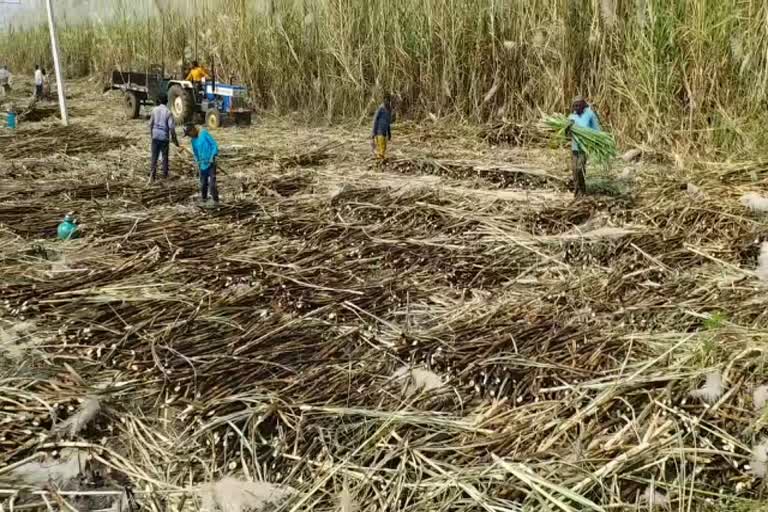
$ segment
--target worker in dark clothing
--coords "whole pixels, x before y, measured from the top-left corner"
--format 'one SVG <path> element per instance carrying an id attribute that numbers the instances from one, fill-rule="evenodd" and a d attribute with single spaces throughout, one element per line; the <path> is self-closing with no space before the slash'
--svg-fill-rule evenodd
<path id="1" fill-rule="evenodd" d="M 377 110 L 374 119 L 372 137 L 372 146 L 374 147 L 377 158 L 382 161 L 385 159 L 388 142 L 391 141 L 391 126 L 393 118 L 392 103 L 392 99 L 390 94 L 385 94 L 383 103 Z"/>
<path id="2" fill-rule="evenodd" d="M 48 76 L 45 68 L 41 68 L 41 72 L 43 77 L 43 81 L 42 98 L 45 100 L 50 100 L 50 84 Z"/>

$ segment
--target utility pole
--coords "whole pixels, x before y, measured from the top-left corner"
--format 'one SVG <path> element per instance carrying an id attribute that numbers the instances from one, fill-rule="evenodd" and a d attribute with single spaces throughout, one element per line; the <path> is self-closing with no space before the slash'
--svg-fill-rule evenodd
<path id="1" fill-rule="evenodd" d="M 65 127 L 69 125 L 64 87 L 64 81 L 62 75 L 58 43 L 55 24 L 55 18 L 52 4 L 52 0 L 46 0 L 48 18 L 51 42 L 51 47 L 57 83 L 57 89 L 62 123 Z"/>

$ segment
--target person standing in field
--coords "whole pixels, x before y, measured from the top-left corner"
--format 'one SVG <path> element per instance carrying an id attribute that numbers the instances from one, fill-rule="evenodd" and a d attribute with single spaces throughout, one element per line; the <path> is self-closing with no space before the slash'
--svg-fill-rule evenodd
<path id="1" fill-rule="evenodd" d="M 569 129 L 570 134 L 570 126 L 576 126 L 600 131 L 601 127 L 597 116 L 584 98 L 579 95 L 572 100 L 572 111 L 569 117 L 570 122 Z M 572 169 L 575 192 L 576 197 L 581 196 L 586 194 L 586 183 L 585 178 L 586 172 L 587 156 L 584 148 L 580 146 L 576 139 L 572 137 Z"/>
<path id="2" fill-rule="evenodd" d="M 43 95 L 43 74 L 41 69 L 39 65 L 35 65 L 34 77 L 35 89 L 35 99 L 41 99 Z"/>
<path id="3" fill-rule="evenodd" d="M 50 85 L 47 73 L 45 68 L 41 68 L 41 71 L 43 79 L 42 97 L 47 100 L 50 99 Z"/>
<path id="4" fill-rule="evenodd" d="M 393 114 L 392 109 L 392 99 L 390 94 L 385 94 L 383 103 L 379 106 L 374 117 L 372 137 L 372 145 L 375 149 L 376 157 L 381 161 L 385 160 L 388 142 L 392 140 L 391 127 Z"/>
<path id="5" fill-rule="evenodd" d="M 7 67 L 7 65 L 3 65 L 0 69 L 0 97 L 5 97 L 11 88 L 11 84 L 12 76 Z"/>
<path id="6" fill-rule="evenodd" d="M 155 181 L 156 175 L 158 158 L 162 155 L 163 163 L 163 177 L 168 179 L 169 173 L 169 144 L 171 141 L 178 147 L 179 145 L 176 133 L 176 126 L 173 116 L 167 106 L 168 99 L 166 93 L 161 93 L 158 98 L 157 106 L 152 109 L 149 123 L 151 139 L 151 164 L 149 182 Z"/>
<path id="7" fill-rule="evenodd" d="M 219 196 L 217 186 L 217 157 L 219 153 L 218 144 L 206 129 L 200 129 L 192 123 L 185 125 L 184 135 L 190 137 L 194 156 L 199 169 L 201 198 L 203 203 L 208 200 L 209 192 L 215 207 L 219 202 Z"/>

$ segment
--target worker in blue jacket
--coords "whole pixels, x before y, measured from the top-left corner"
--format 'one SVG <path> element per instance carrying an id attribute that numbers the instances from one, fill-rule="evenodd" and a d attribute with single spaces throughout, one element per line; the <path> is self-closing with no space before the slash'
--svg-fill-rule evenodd
<path id="1" fill-rule="evenodd" d="M 393 119 L 392 99 L 390 94 L 385 94 L 383 102 L 377 110 L 374 119 L 372 135 L 372 145 L 375 150 L 377 158 L 381 161 L 385 160 L 388 142 L 391 141 L 392 136 L 391 131 L 391 126 Z"/>
<path id="2" fill-rule="evenodd" d="M 569 117 L 570 123 L 569 128 L 574 125 L 595 130 L 600 131 L 601 127 L 597 116 L 584 98 L 580 96 L 573 98 L 572 107 L 572 111 Z M 576 140 L 572 137 L 572 170 L 576 197 L 586 194 L 586 183 L 585 179 L 587 159 L 586 153 Z"/>
<path id="3" fill-rule="evenodd" d="M 202 201 L 206 203 L 210 190 L 210 194 L 216 207 L 219 202 L 219 196 L 216 182 L 217 162 L 216 160 L 219 153 L 218 144 L 206 129 L 199 129 L 193 124 L 186 124 L 184 131 L 184 135 L 190 137 L 195 159 L 199 168 L 200 176 L 200 185 Z"/>

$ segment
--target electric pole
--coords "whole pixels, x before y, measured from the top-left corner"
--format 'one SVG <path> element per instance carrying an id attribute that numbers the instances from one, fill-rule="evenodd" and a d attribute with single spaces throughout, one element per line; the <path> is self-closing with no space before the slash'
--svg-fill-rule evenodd
<path id="1" fill-rule="evenodd" d="M 64 86 L 64 82 L 61 69 L 58 43 L 55 24 L 55 18 L 52 4 L 52 0 L 46 0 L 48 18 L 51 42 L 51 47 L 57 83 L 57 89 L 62 123 L 65 127 L 69 125 Z"/>

